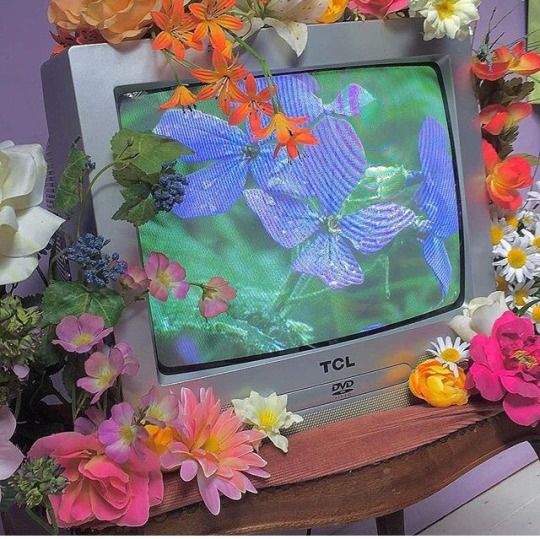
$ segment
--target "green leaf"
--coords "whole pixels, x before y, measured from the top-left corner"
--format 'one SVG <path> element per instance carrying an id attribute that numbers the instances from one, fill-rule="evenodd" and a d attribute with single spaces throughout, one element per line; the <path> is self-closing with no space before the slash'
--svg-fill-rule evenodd
<path id="1" fill-rule="evenodd" d="M 81 192 L 83 180 L 86 173 L 86 168 L 89 158 L 86 154 L 76 147 L 74 145 L 70 152 L 66 168 L 58 185 L 54 204 L 54 208 L 58 211 L 66 215 L 70 214 L 75 207 L 80 201 Z"/>
<path id="2" fill-rule="evenodd" d="M 53 325 L 58 323 L 65 317 L 71 315 L 78 316 L 87 313 L 102 317 L 108 327 L 113 326 L 117 323 L 125 306 L 122 296 L 112 289 L 104 288 L 89 291 L 81 282 L 70 282 L 52 281 L 44 294 L 42 306 L 45 325 Z"/>
<path id="3" fill-rule="evenodd" d="M 159 174 L 164 163 L 176 161 L 180 156 L 192 153 L 186 146 L 172 139 L 148 133 L 139 133 L 135 131 L 127 129 L 123 129 L 114 135 L 111 141 L 111 147 L 115 160 L 122 162 L 127 162 L 147 175 Z"/>
<path id="4" fill-rule="evenodd" d="M 134 185 L 141 183 L 151 185 L 151 186 L 155 185 L 159 182 L 160 174 L 147 174 L 131 164 L 129 164 L 122 168 L 115 169 L 113 172 L 113 176 L 119 185 L 130 188 Z"/>
<path id="5" fill-rule="evenodd" d="M 157 212 L 153 198 L 151 196 L 141 201 L 139 201 L 134 204 L 130 201 L 125 201 L 113 216 L 113 220 L 121 220 L 129 222 L 135 226 L 141 226 L 156 216 Z"/>
<path id="6" fill-rule="evenodd" d="M 540 156 L 530 154 L 526 153 L 515 153 L 512 155 L 521 157 L 527 161 L 533 166 L 540 166 Z"/>

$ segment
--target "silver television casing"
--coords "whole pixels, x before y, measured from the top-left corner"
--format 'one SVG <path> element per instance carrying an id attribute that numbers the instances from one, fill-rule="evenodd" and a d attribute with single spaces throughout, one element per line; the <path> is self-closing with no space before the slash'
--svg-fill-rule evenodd
<path id="1" fill-rule="evenodd" d="M 447 39 L 425 42 L 422 38 L 422 21 L 418 19 L 310 25 L 308 46 L 299 59 L 272 29 L 261 30 L 252 43 L 276 74 L 338 67 L 430 63 L 438 64 L 446 94 L 462 204 L 463 296 L 457 306 L 445 313 L 346 342 L 260 360 L 182 374 L 166 375 L 158 372 L 149 308 L 145 301 L 130 308 L 116 330 L 116 338 L 131 344 L 142 366 L 137 377 L 123 379 L 124 391 L 128 398 L 135 398 L 153 385 L 201 387 L 212 387 L 224 403 L 255 390 L 261 393 L 289 394 L 290 409 L 302 410 L 309 419 L 305 425 L 325 422 L 370 411 L 408 405 L 411 401 L 406 384 L 410 372 L 431 341 L 450 332 L 446 322 L 462 311 L 462 305 L 473 297 L 485 295 L 493 290 L 488 205 L 485 191 L 479 127 L 474 121 L 478 113 L 470 73 L 471 43 Z M 174 86 L 174 76 L 163 56 L 153 50 L 149 39 L 113 47 L 106 44 L 77 46 L 45 63 L 41 69 L 50 139 L 49 154 L 53 171 L 63 171 L 71 144 L 80 136 L 85 151 L 96 162 L 97 170 L 111 161 L 110 139 L 119 128 L 117 97 L 125 92 Z M 111 175 L 107 175 L 92 189 L 93 215 L 87 215 L 86 225 L 111 240 L 110 249 L 117 251 L 130 263 L 141 263 L 137 232 L 131 225 L 110 219 L 123 200 Z M 260 66 L 248 53 L 241 53 L 239 61 L 254 73 L 260 73 Z M 197 64 L 211 66 L 208 53 L 195 53 L 192 58 Z M 187 71 L 181 78 L 193 81 Z M 388 92 L 399 92 L 400 88 L 388 88 Z"/>

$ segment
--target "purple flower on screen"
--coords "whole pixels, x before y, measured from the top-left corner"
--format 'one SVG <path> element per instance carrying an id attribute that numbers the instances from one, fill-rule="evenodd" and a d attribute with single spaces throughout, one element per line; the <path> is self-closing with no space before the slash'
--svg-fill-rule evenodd
<path id="1" fill-rule="evenodd" d="M 301 250 L 291 266 L 294 271 L 315 276 L 330 288 L 341 288 L 364 283 L 364 274 L 355 257 L 354 251 L 367 255 L 375 253 L 390 243 L 397 234 L 413 222 L 415 215 L 412 210 L 394 203 L 379 203 L 364 208 L 353 214 L 343 216 L 341 209 L 344 202 L 363 176 L 367 166 L 363 147 L 355 131 L 347 121 L 325 117 L 313 130 L 320 144 L 306 149 L 299 163 L 292 166 L 287 175 L 272 178 L 271 184 L 272 190 L 248 189 L 244 193 L 248 205 L 258 216 L 269 235 L 281 246 L 290 249 L 300 246 Z"/>

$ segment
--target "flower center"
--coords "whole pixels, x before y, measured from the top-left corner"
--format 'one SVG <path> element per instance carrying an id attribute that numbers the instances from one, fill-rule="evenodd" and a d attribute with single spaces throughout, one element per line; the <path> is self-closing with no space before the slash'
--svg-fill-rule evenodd
<path id="1" fill-rule="evenodd" d="M 513 215 L 505 215 L 504 218 L 506 222 L 513 230 L 517 230 L 519 223 L 517 216 Z"/>
<path id="2" fill-rule="evenodd" d="M 244 157 L 248 159 L 252 159 L 257 158 L 260 154 L 260 149 L 258 145 L 252 144 L 247 144 L 244 148 Z"/>
<path id="3" fill-rule="evenodd" d="M 525 300 L 527 299 L 528 295 L 528 291 L 523 289 L 521 289 L 514 292 L 514 301 L 515 305 L 520 306 L 526 305 L 525 304 Z"/>
<path id="4" fill-rule="evenodd" d="M 502 227 L 494 225 L 492 225 L 491 228 L 491 235 L 492 245 L 498 245 L 503 238 L 504 236 L 504 231 Z"/>
<path id="5" fill-rule="evenodd" d="M 329 217 L 325 217 L 321 218 L 322 225 L 324 226 L 329 233 L 334 234 L 340 234 L 341 230 L 339 226 L 339 220 L 337 217 L 333 216 L 327 216 Z"/>
<path id="6" fill-rule="evenodd" d="M 509 252 L 507 256 L 508 263 L 512 268 L 517 269 L 521 268 L 526 265 L 527 261 L 527 253 L 523 249 L 518 247 L 513 247 Z"/>
<path id="7" fill-rule="evenodd" d="M 438 2 L 434 5 L 440 19 L 445 19 L 452 16 L 456 13 L 456 6 L 455 0 L 442 0 Z"/>
<path id="8" fill-rule="evenodd" d="M 536 324 L 540 324 L 540 305 L 538 304 L 537 304 L 532 307 L 531 313 L 531 317 L 534 323 Z"/>
<path id="9" fill-rule="evenodd" d="M 203 446 L 203 450 L 204 449 L 210 452 L 217 453 L 220 451 L 220 443 L 219 439 L 216 435 L 210 434 Z"/>
<path id="10" fill-rule="evenodd" d="M 119 430 L 119 434 L 121 439 L 126 443 L 130 445 L 132 444 L 135 439 L 136 435 L 136 429 L 131 425 L 123 425 Z"/>
<path id="11" fill-rule="evenodd" d="M 270 429 L 275 425 L 277 421 L 277 417 L 274 411 L 268 408 L 265 408 L 259 412 L 258 416 L 259 420 L 259 426 L 263 429 Z"/>
<path id="12" fill-rule="evenodd" d="M 457 362 L 461 357 L 460 351 L 455 348 L 445 348 L 447 349 L 442 350 L 440 355 L 442 360 L 449 362 Z"/>
<path id="13" fill-rule="evenodd" d="M 76 346 L 81 346 L 86 345 L 91 343 L 94 337 L 92 334 L 88 333 L 80 333 L 74 337 L 73 342 Z"/>
<path id="14" fill-rule="evenodd" d="M 99 386 L 103 388 L 107 388 L 111 385 L 112 381 L 116 375 L 116 372 L 108 366 L 104 366 L 99 372 L 98 379 Z"/>
<path id="15" fill-rule="evenodd" d="M 506 291 L 508 287 L 508 284 L 504 278 L 505 277 L 499 276 L 501 275 L 496 275 L 496 279 L 497 289 L 499 291 Z"/>
<path id="16" fill-rule="evenodd" d="M 172 283 L 172 279 L 169 273 L 168 272 L 159 270 L 156 275 L 157 279 L 164 287 L 169 288 Z"/>
<path id="17" fill-rule="evenodd" d="M 517 350 L 513 353 L 512 357 L 525 367 L 530 368 L 535 367 L 538 363 L 535 357 L 530 354 L 526 351 L 522 350 Z"/>
<path id="18" fill-rule="evenodd" d="M 535 236 L 534 240 L 532 241 L 532 245 L 537 248 L 540 248 L 540 236 Z"/>

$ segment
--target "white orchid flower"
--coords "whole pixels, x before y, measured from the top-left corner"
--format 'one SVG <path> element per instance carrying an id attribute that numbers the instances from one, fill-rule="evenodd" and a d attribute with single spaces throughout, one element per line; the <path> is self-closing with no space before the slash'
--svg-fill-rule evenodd
<path id="1" fill-rule="evenodd" d="M 487 297 L 479 297 L 470 301 L 465 308 L 462 315 L 458 315 L 451 320 L 449 324 L 451 328 L 465 341 L 470 342 L 475 335 L 479 334 L 490 335 L 495 321 L 503 314 L 509 310 L 505 300 L 505 295 L 503 291 L 498 291 L 491 294 Z"/>
<path id="2" fill-rule="evenodd" d="M 287 411 L 287 395 L 278 396 L 275 392 L 267 397 L 263 397 L 255 391 L 251 391 L 250 396 L 244 399 L 233 399 L 232 402 L 235 413 L 242 421 L 256 430 L 265 434 L 276 447 L 286 453 L 288 450 L 288 439 L 280 433 L 280 429 L 286 429 L 297 423 L 304 421 L 300 415 Z"/>
<path id="3" fill-rule="evenodd" d="M 16 283 L 26 279 L 31 275 L 38 265 L 37 253 L 46 247 L 51 237 L 64 221 L 60 218 L 39 206 L 42 201 L 47 169 L 41 145 L 15 145 L 10 141 L 0 143 L 0 285 Z"/>
<path id="4" fill-rule="evenodd" d="M 279 36 L 286 41 L 299 57 L 306 47 L 308 35 L 307 24 L 316 23 L 325 12 L 329 5 L 329 0 L 270 0 L 266 3 L 260 0 L 240 0 L 237 5 L 245 15 L 248 20 L 246 37 L 258 31 L 264 26 L 272 26 Z"/>
<path id="5" fill-rule="evenodd" d="M 21 451 L 13 444 L 9 441 L 15 432 L 16 426 L 16 421 L 8 406 L 2 406 L 0 409 L 0 480 L 5 480 L 11 477 L 20 465 L 24 457 Z M 0 501 L 1 499 L 1 490 L 0 492 Z"/>

